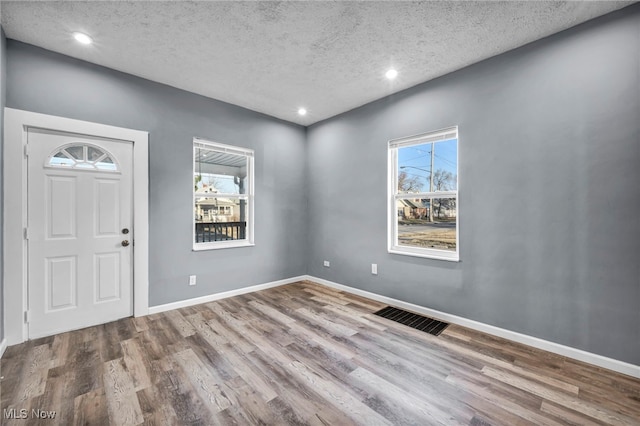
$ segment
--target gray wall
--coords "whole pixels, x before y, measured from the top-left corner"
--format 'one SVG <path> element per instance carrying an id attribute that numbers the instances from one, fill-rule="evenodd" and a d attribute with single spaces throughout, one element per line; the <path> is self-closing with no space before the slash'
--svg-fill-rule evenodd
<path id="1" fill-rule="evenodd" d="M 3 196 L 3 158 L 4 146 L 3 142 L 4 132 L 4 110 L 6 102 L 6 40 L 4 31 L 0 26 L 0 343 L 4 338 L 4 304 L 3 259 L 4 248 L 3 241 L 3 229 L 4 225 L 3 214 L 4 209 L 3 204 L 4 197 Z"/>
<path id="2" fill-rule="evenodd" d="M 306 206 L 305 190 L 305 129 L 258 113 L 77 60 L 8 39 L 7 107 L 148 131 L 150 135 L 150 285 L 149 297 L 151 306 L 249 286 L 300 275 L 306 273 L 307 226 L 303 223 Z M 195 136 L 255 150 L 255 243 L 255 247 L 208 251 L 192 252 L 193 179 L 192 172 L 192 140 Z M 187 286 L 190 273 L 198 275 L 198 284 L 193 287 Z"/>
<path id="3" fill-rule="evenodd" d="M 613 358 L 640 365 L 640 146 L 640 7 L 634 6 L 317 124 L 308 129 L 309 223 L 311 230 L 308 274 Z M 387 254 L 386 249 L 387 140 L 451 126 L 459 125 L 459 149 L 460 263 Z M 370 275 L 370 263 L 378 263 L 379 276 Z M 324 259 L 331 261 L 331 269 L 321 266 Z"/>

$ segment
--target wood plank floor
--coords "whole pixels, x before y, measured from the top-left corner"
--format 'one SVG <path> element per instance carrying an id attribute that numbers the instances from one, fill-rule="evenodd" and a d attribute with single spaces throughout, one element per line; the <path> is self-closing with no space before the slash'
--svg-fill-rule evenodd
<path id="1" fill-rule="evenodd" d="M 450 326 L 438 338 L 373 315 L 383 304 L 305 281 L 281 287 L 136 319 L 132 318 L 28 342 L 8 348 L 0 363 L 2 424 L 117 425 L 213 425 L 217 424 L 400 425 L 564 425 L 640 425 L 640 380 L 456 326 Z M 37 419 L 32 410 L 41 410 L 43 416 L 55 410 L 55 419 Z M 13 412 L 15 418 L 25 413 L 26 419 L 7 419 Z"/>

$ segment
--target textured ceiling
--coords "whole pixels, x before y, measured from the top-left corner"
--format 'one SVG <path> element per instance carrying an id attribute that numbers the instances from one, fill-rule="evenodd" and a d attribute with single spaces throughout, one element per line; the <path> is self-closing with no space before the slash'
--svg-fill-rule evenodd
<path id="1" fill-rule="evenodd" d="M 310 2 L 112 1 L 64 2 L 2 1 L 1 22 L 7 37 L 250 109 L 303 125 L 308 125 L 549 35 L 633 3 L 629 1 L 560 2 L 556 1 L 495 2 L 477 1 L 455 2 Z M 79 45 L 69 34 L 80 30 L 92 36 L 96 43 L 88 47 Z M 390 83 L 383 75 L 390 66 L 399 70 L 398 78 Z M 302 105 L 309 111 L 307 116 L 298 116 L 297 111 Z"/>

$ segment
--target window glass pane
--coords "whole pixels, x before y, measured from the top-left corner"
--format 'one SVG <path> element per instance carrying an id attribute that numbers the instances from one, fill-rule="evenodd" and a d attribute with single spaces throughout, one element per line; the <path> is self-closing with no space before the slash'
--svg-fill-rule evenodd
<path id="1" fill-rule="evenodd" d="M 193 178 L 194 204 L 194 250 L 202 250 L 253 245 L 253 181 L 252 171 L 253 159 L 253 151 L 222 144 L 194 139 L 194 174 Z"/>
<path id="2" fill-rule="evenodd" d="M 425 192 L 448 191 L 457 189 L 457 139 L 452 139 L 445 141 L 402 147 L 398 149 L 398 193 L 410 193 Z"/>
<path id="3" fill-rule="evenodd" d="M 80 145 L 75 145 L 77 146 L 71 146 L 66 148 L 66 150 L 72 158 L 82 161 L 84 160 L 84 146 Z"/>
<path id="4" fill-rule="evenodd" d="M 247 157 L 240 155 L 224 153 L 211 150 L 197 148 L 195 151 L 195 157 L 194 188 L 197 193 L 238 194 L 248 194 L 247 168 Z"/>
<path id="5" fill-rule="evenodd" d="M 75 162 L 64 155 L 63 155 L 59 157 L 57 153 L 56 156 L 52 157 L 49 162 L 49 165 L 54 166 L 64 166 L 69 167 L 74 166 Z"/>
<path id="6" fill-rule="evenodd" d="M 456 198 L 434 198 L 432 199 L 405 199 L 396 201 L 397 211 L 397 227 L 398 245 L 422 248 L 430 248 L 456 252 L 456 235 L 457 205 Z"/>
<path id="7" fill-rule="evenodd" d="M 116 171 L 117 169 L 116 165 L 113 162 L 110 157 L 106 157 L 99 162 L 95 163 L 95 167 L 98 169 L 103 170 Z"/>
<path id="8" fill-rule="evenodd" d="M 404 193 L 429 192 L 430 174 L 431 148 L 431 143 L 398 148 L 398 193 Z"/>
<path id="9" fill-rule="evenodd" d="M 88 145 L 87 150 L 88 161 L 93 162 L 99 159 L 104 153 L 103 151 L 97 148 Z"/>
<path id="10" fill-rule="evenodd" d="M 206 197 L 196 196 L 194 205 L 195 225 L 195 243 L 231 240 L 239 240 L 246 239 L 248 200 L 243 198 L 238 199 L 234 199 L 219 197 Z"/>
<path id="11" fill-rule="evenodd" d="M 451 140 L 436 143 L 434 147 L 434 162 L 433 191 L 446 191 L 457 190 L 457 142 L 456 138 Z"/>

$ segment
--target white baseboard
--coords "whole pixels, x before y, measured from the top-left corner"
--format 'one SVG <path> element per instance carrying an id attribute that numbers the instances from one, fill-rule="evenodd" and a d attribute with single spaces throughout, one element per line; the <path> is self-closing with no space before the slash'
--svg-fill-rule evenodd
<path id="1" fill-rule="evenodd" d="M 305 279 L 336 289 L 344 291 L 423 314 L 443 321 L 462 326 L 533 347 L 611 370 L 634 377 L 640 378 L 640 366 L 628 363 L 567 346 L 479 322 L 399 300 L 311 276 L 306 276 Z"/>
<path id="2" fill-rule="evenodd" d="M 6 349 L 7 349 L 8 343 L 6 338 L 5 338 L 1 341 L 0 342 L 0 357 L 1 359 L 3 355 Z"/>
<path id="3" fill-rule="evenodd" d="M 289 284 L 299 281 L 307 279 L 307 276 L 300 276 L 271 282 L 238 289 L 204 296 L 156 306 L 149 307 L 149 314 L 153 314 L 171 310 L 195 305 L 249 293 Z"/>

